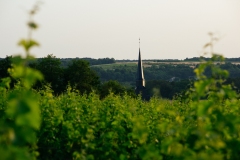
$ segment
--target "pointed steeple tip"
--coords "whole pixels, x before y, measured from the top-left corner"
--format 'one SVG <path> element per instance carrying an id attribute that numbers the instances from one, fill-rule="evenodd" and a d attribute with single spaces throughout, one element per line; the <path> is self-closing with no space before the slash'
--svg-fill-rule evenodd
<path id="1" fill-rule="evenodd" d="M 140 36 L 139 38 L 139 51 L 140 49 Z"/>

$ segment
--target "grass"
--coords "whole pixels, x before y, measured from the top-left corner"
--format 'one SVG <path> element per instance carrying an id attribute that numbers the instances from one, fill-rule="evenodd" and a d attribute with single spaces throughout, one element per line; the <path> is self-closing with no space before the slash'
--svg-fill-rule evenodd
<path id="1" fill-rule="evenodd" d="M 136 66 L 137 68 L 137 62 L 116 62 L 118 63 L 109 64 L 95 65 L 91 66 L 94 67 L 101 67 L 106 70 L 109 69 L 114 69 L 120 67 L 126 67 L 124 66 L 128 67 L 132 67 Z"/>

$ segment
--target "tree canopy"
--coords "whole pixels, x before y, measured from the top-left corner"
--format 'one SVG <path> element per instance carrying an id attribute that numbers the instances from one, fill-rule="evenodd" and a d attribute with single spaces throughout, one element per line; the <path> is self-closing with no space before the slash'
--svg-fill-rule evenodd
<path id="1" fill-rule="evenodd" d="M 100 82 L 99 78 L 96 72 L 92 70 L 91 69 L 88 62 L 83 60 L 78 60 L 76 59 L 72 61 L 65 70 L 65 75 L 64 73 L 65 80 L 65 84 L 69 82 L 71 86 L 77 89 L 82 93 L 89 93 L 93 90 L 91 89 L 97 89 L 98 85 L 99 87 Z"/>

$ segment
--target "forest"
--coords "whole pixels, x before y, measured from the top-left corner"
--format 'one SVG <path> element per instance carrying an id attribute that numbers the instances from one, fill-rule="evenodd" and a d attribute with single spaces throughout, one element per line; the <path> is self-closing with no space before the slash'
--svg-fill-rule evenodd
<path id="1" fill-rule="evenodd" d="M 126 79 L 119 79 L 126 73 L 133 76 L 134 68 L 122 66 L 113 70 L 107 70 L 91 67 L 88 61 L 80 59 L 74 59 L 69 62 L 66 67 L 61 66 L 61 61 L 52 54 L 37 60 L 31 55 L 31 49 L 40 44 L 30 37 L 20 40 L 18 44 L 25 50 L 25 56 L 8 56 L 0 61 L 0 155 L 3 160 L 15 159 L 22 160 L 32 160 L 36 159 L 43 160 L 64 160 L 69 159 L 78 160 L 108 159 L 131 160 L 146 160 L 150 159 L 157 160 L 161 159 L 165 160 L 196 159 L 233 160 L 240 159 L 240 103 L 238 90 L 239 78 L 239 66 L 226 62 L 223 56 L 212 53 L 208 60 L 198 64 L 195 68 L 182 65 L 177 67 L 172 65 L 154 66 L 145 69 L 145 75 L 149 85 L 155 86 L 151 90 L 155 93 L 149 101 L 142 100 L 141 95 L 135 95 L 133 89 L 128 89 L 120 83 L 134 80 L 126 75 Z M 29 32 L 36 30 L 37 24 L 31 19 L 35 12 L 35 7 L 30 13 Z M 104 79 L 101 72 L 112 74 L 114 78 Z M 181 91 L 183 87 L 185 92 L 178 92 L 178 96 L 172 96 L 171 89 Z M 179 80 L 168 81 L 171 76 L 179 77 Z M 115 72 L 123 75 L 118 77 Z M 189 75 L 195 77 L 189 80 Z M 164 98 L 163 93 L 169 95 Z M 162 75 L 163 79 L 157 76 Z"/>

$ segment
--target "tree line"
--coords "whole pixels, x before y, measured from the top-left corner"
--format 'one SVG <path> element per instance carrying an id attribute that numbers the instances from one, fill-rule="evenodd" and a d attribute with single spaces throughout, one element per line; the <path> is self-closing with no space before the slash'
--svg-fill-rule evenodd
<path id="1" fill-rule="evenodd" d="M 44 76 L 44 81 L 40 81 L 35 84 L 34 88 L 39 90 L 47 86 L 50 86 L 54 94 L 58 95 L 64 92 L 69 85 L 73 90 L 77 90 L 80 94 L 88 94 L 94 91 L 98 93 L 101 99 L 103 98 L 112 92 L 113 93 L 122 95 L 126 93 L 130 94 L 130 95 L 134 96 L 134 90 L 126 88 L 116 81 L 111 80 L 101 83 L 100 79 L 98 75 L 95 71 L 90 68 L 90 64 L 88 61 L 81 59 L 73 59 L 69 61 L 67 67 L 62 66 L 61 59 L 57 58 L 51 54 L 43 58 L 31 60 L 28 64 L 28 66 L 35 69 L 40 71 Z M 12 68 L 11 63 L 12 57 L 8 56 L 4 59 L 0 60 L 0 78 L 9 77 L 8 68 Z"/>
<path id="2" fill-rule="evenodd" d="M 121 66 L 113 69 L 105 70 L 100 67 L 90 67 L 90 63 L 88 61 L 81 59 L 73 59 L 69 60 L 67 66 L 62 66 L 61 59 L 57 58 L 53 55 L 47 55 L 46 57 L 32 60 L 28 65 L 32 68 L 39 70 L 44 76 L 44 81 L 40 81 L 35 84 L 34 89 L 43 89 L 46 85 L 50 86 L 54 94 L 58 95 L 64 92 L 69 85 L 74 89 L 78 90 L 82 94 L 86 93 L 87 94 L 91 93 L 93 90 L 99 94 L 100 98 L 104 98 L 111 92 L 115 94 L 122 95 L 126 93 L 134 97 L 136 97 L 134 90 L 135 86 L 136 72 L 136 66 Z M 144 70 L 147 83 L 146 90 L 146 94 L 150 97 L 154 96 L 158 96 L 171 99 L 177 93 L 179 93 L 187 88 L 185 84 L 190 81 L 171 82 L 161 79 L 164 75 L 168 78 L 175 74 L 174 70 L 174 66 L 165 65 L 165 66 L 158 67 L 154 66 L 147 68 Z M 8 77 L 9 75 L 7 69 L 12 67 L 11 62 L 12 56 L 8 56 L 4 59 L 0 60 L 0 78 Z M 181 76 L 188 70 L 186 66 L 182 66 Z M 162 72 L 163 68 L 169 71 L 168 73 Z"/>
<path id="3" fill-rule="evenodd" d="M 43 58 L 35 59 L 28 64 L 29 66 L 42 72 L 45 80 L 37 83 L 34 87 L 36 89 L 40 89 L 47 85 L 51 86 L 51 88 L 56 95 L 63 93 L 66 90 L 67 86 L 71 86 L 72 88 L 77 90 L 82 94 L 88 94 L 93 91 L 97 92 L 102 99 L 111 92 L 115 94 L 123 95 L 127 93 L 133 96 L 136 96 L 134 92 L 137 66 L 127 66 L 129 65 L 114 66 L 110 69 L 104 69 L 100 66 L 97 67 L 91 66 L 89 62 L 84 59 L 69 59 L 66 66 L 62 66 L 62 59 L 60 59 L 51 54 Z M 174 65 L 176 64 L 160 64 L 144 68 L 144 72 L 146 83 L 146 93 L 149 97 L 156 96 L 164 98 L 171 99 L 178 94 L 187 90 L 195 79 L 194 67 L 183 64 Z M 222 64 L 215 64 L 220 66 L 220 68 L 228 71 L 230 75 L 225 84 L 234 84 L 236 90 L 239 90 L 240 86 L 239 80 L 240 76 L 240 65 L 235 65 L 229 62 Z M 0 78 L 8 77 L 9 75 L 7 69 L 11 67 L 11 56 L 7 56 L 6 58 L 0 60 Z M 205 74 L 210 75 L 211 68 L 206 68 Z"/>

